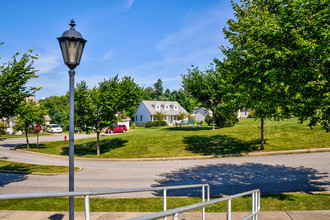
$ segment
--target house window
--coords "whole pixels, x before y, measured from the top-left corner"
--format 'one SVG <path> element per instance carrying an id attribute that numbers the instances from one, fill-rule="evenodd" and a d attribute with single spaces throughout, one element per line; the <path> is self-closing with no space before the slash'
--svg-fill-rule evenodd
<path id="1" fill-rule="evenodd" d="M 150 120 L 153 121 L 153 117 L 152 115 Z"/>
<path id="2" fill-rule="evenodd" d="M 140 117 L 140 121 L 142 121 L 142 114 Z"/>
<path id="3" fill-rule="evenodd" d="M 178 110 L 178 106 L 176 105 L 174 105 L 174 110 Z"/>
<path id="4" fill-rule="evenodd" d="M 160 105 L 156 105 L 156 110 L 160 110 Z"/>
<path id="5" fill-rule="evenodd" d="M 169 105 L 165 105 L 165 110 L 169 110 Z"/>
<path id="6" fill-rule="evenodd" d="M 138 119 L 137 118 L 137 114 L 135 118 L 137 119 L 135 119 L 137 122 Z"/>

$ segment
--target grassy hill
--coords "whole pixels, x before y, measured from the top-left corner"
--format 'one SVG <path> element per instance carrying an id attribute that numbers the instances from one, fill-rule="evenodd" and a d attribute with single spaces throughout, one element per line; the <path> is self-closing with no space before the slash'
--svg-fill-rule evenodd
<path id="1" fill-rule="evenodd" d="M 252 119 L 242 119 L 238 124 L 232 127 L 213 130 L 208 126 L 196 129 L 168 127 L 156 128 L 138 128 L 128 133 L 101 137 L 100 145 L 101 153 L 100 158 L 152 158 L 193 156 L 253 152 L 259 151 L 260 143 L 260 121 Z M 264 151 L 272 151 L 319 148 L 325 148 L 330 146 L 330 134 L 325 132 L 321 127 L 317 127 L 311 130 L 306 124 L 298 124 L 297 119 L 289 119 L 280 122 L 270 121 L 266 121 L 265 128 L 265 136 L 266 142 Z M 31 147 L 31 151 L 68 156 L 68 142 L 60 141 L 39 144 L 39 150 L 34 146 Z M 96 157 L 96 138 L 75 140 L 75 155 L 82 157 Z"/>

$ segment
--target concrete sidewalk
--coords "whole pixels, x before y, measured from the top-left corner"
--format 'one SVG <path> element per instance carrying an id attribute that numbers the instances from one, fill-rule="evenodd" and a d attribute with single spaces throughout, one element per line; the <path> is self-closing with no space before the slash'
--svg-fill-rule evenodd
<path id="1" fill-rule="evenodd" d="M 273 211 L 261 212 L 257 215 L 259 220 L 309 220 L 313 219 L 324 220 L 330 220 L 330 210 L 322 210 L 320 211 Z M 0 210 L 0 219 L 13 220 L 43 220 L 47 219 L 54 220 L 65 220 L 69 219 L 68 212 L 47 212 L 25 211 L 10 211 Z M 94 212 L 90 216 L 91 220 L 119 220 L 131 218 L 148 214 L 151 213 L 141 212 Z M 179 214 L 179 220 L 200 220 L 202 216 L 200 212 L 191 212 L 187 213 Z M 226 213 L 206 213 L 206 219 L 209 220 L 218 219 L 216 220 L 226 219 Z M 232 212 L 232 219 L 235 220 L 244 218 L 251 213 L 245 212 Z M 85 212 L 75 212 L 75 220 L 81 220 L 85 219 Z M 167 219 L 171 219 L 170 217 Z"/>

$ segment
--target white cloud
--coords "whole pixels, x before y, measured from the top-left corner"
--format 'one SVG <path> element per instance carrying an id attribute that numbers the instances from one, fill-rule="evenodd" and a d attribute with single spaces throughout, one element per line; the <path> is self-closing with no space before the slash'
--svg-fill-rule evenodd
<path id="1" fill-rule="evenodd" d="M 108 51 L 110 52 L 107 52 L 104 56 L 102 60 L 104 61 L 109 59 L 114 53 L 112 51 Z"/>
<path id="2" fill-rule="evenodd" d="M 38 60 L 35 61 L 35 66 L 37 70 L 38 68 L 38 74 L 44 74 L 50 72 L 54 69 L 61 65 L 60 59 L 61 57 L 62 56 L 57 53 L 55 54 L 49 54 L 45 55 L 39 54 Z"/>
<path id="3" fill-rule="evenodd" d="M 219 46 L 225 42 L 222 42 L 223 36 L 222 29 L 226 22 L 226 15 L 230 13 L 224 13 L 221 8 L 221 4 L 217 6 L 210 8 L 201 12 L 188 15 L 186 20 L 180 29 L 176 32 L 167 34 L 156 46 L 156 49 L 163 58 L 165 62 L 172 63 L 179 62 L 183 64 L 196 65 L 208 63 L 212 62 L 213 58 L 221 56 Z"/>

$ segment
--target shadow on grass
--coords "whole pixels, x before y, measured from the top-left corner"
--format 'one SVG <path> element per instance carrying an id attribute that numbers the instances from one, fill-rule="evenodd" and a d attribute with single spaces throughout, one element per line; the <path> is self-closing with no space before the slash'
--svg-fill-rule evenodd
<path id="1" fill-rule="evenodd" d="M 245 153 L 258 150 L 258 144 L 260 144 L 260 140 L 244 141 L 224 135 L 207 136 L 203 135 L 196 135 L 192 136 L 184 137 L 184 143 L 188 144 L 187 149 L 188 150 L 194 153 L 206 155 L 211 155 L 232 154 L 238 154 Z"/>
<path id="2" fill-rule="evenodd" d="M 242 164 L 215 164 L 203 166 L 196 166 L 191 168 L 181 169 L 166 173 L 160 174 L 161 179 L 157 180 L 157 184 L 152 187 L 165 186 L 200 184 L 209 184 L 211 196 L 216 197 L 223 195 L 230 195 L 260 188 L 261 194 L 266 193 L 300 192 L 308 192 L 329 190 L 330 183 L 326 178 L 328 177 L 328 173 L 322 173 L 312 168 L 300 167 L 289 167 L 281 165 L 271 165 L 256 163 L 244 163 Z M 169 196 L 201 196 L 201 188 L 187 188 L 189 189 L 171 190 L 167 192 Z M 286 195 L 269 195 L 281 200 L 291 199 Z M 155 192 L 155 195 L 161 196 L 163 192 Z"/>
<path id="3" fill-rule="evenodd" d="M 102 154 L 110 151 L 111 150 L 119 148 L 124 146 L 124 145 L 127 141 L 120 138 L 113 138 L 115 139 L 105 140 L 100 140 L 100 154 Z M 82 144 L 75 144 L 74 149 L 74 154 L 78 156 L 93 155 L 95 155 L 97 151 L 96 141 L 91 142 Z M 62 153 L 60 154 L 68 156 L 69 154 L 69 147 L 65 147 L 63 148 L 62 149 Z"/>
<path id="4" fill-rule="evenodd" d="M 212 130 L 212 127 L 202 127 L 188 126 L 184 125 L 186 126 L 178 127 L 180 126 L 176 127 L 171 127 L 165 128 L 166 130 L 171 131 L 187 131 L 198 130 L 196 131 L 205 130 Z"/>

